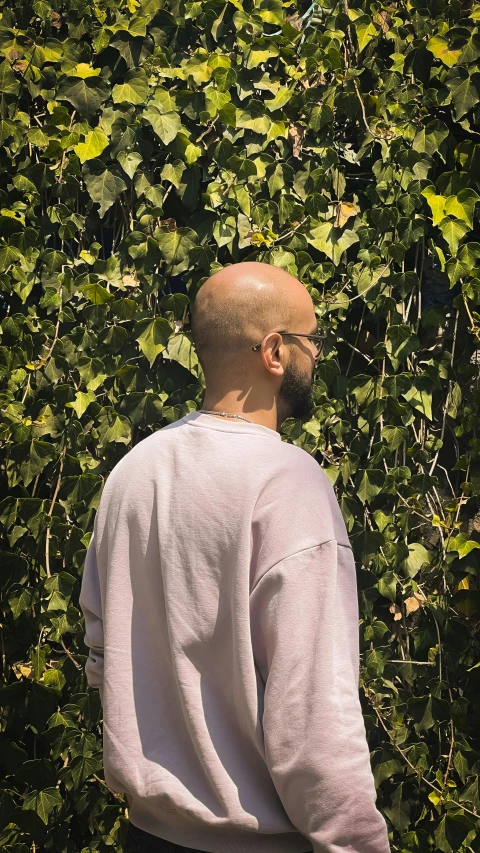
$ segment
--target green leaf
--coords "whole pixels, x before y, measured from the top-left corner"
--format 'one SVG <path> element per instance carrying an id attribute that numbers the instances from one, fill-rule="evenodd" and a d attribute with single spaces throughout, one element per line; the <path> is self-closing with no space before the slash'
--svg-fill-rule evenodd
<path id="1" fill-rule="evenodd" d="M 393 325 L 388 328 L 386 349 L 395 370 L 398 370 L 402 362 L 413 352 L 419 349 L 420 343 L 417 335 L 413 334 L 411 329 L 408 325 L 403 324 L 399 325 Z"/>
<path id="2" fill-rule="evenodd" d="M 450 196 L 446 199 L 445 206 L 445 214 L 448 216 L 453 216 L 457 219 L 462 220 L 468 224 L 471 229 L 474 227 L 474 211 L 476 203 L 480 200 L 480 196 L 473 190 L 467 188 L 462 190 L 455 196 Z"/>
<path id="3" fill-rule="evenodd" d="M 361 53 L 375 36 L 376 37 L 379 32 L 369 16 L 363 15 L 355 21 L 354 24 L 357 36 L 358 44 L 358 48 Z"/>
<path id="4" fill-rule="evenodd" d="M 449 45 L 447 38 L 440 36 L 433 36 L 427 43 L 426 47 L 436 58 L 441 60 L 446 66 L 450 68 L 456 64 L 462 52 L 462 48 L 456 49 L 452 49 Z"/>
<path id="5" fill-rule="evenodd" d="M 147 99 L 149 91 L 148 77 L 142 68 L 136 68 L 127 71 L 124 82 L 120 84 L 115 85 L 112 92 L 112 98 L 114 103 L 126 103 L 135 105 L 144 104 Z"/>
<path id="6" fill-rule="evenodd" d="M 371 502 L 381 491 L 385 478 L 385 473 L 379 469 L 367 469 L 359 475 L 356 491 L 357 497 L 363 504 Z"/>
<path id="7" fill-rule="evenodd" d="M 445 79 L 445 82 L 451 93 L 454 110 L 454 118 L 457 121 L 479 102 L 479 92 L 477 84 L 471 78 L 467 69 L 460 67 L 456 67 L 451 70 Z"/>
<path id="8" fill-rule="evenodd" d="M 438 224 L 443 237 L 448 245 L 452 255 L 456 254 L 460 240 L 469 232 L 470 228 L 468 224 L 462 221 L 445 217 Z"/>
<path id="9" fill-rule="evenodd" d="M 444 216 L 444 208 L 446 197 L 436 193 L 434 187 L 428 186 L 420 193 L 425 197 L 432 212 L 433 225 L 438 225 Z"/>
<path id="10" fill-rule="evenodd" d="M 92 200 L 99 205 L 99 216 L 103 217 L 108 209 L 112 206 L 118 197 L 127 187 L 123 179 L 109 170 L 101 160 L 95 159 L 90 161 L 83 166 L 83 173 L 86 186 L 89 194 Z"/>
<path id="11" fill-rule="evenodd" d="M 431 156 L 437 152 L 442 142 L 448 137 L 449 133 L 448 127 L 442 121 L 436 120 L 431 121 L 416 134 L 412 144 L 412 148 L 420 153 L 426 153 Z"/>
<path id="12" fill-rule="evenodd" d="M 121 150 L 116 156 L 116 158 L 127 175 L 132 179 L 139 166 L 142 162 L 142 155 L 139 153 Z"/>
<path id="13" fill-rule="evenodd" d="M 169 337 L 168 345 L 163 357 L 176 361 L 196 376 L 199 374 L 194 368 L 199 364 L 198 359 L 191 341 L 184 334 L 176 334 Z"/>
<path id="14" fill-rule="evenodd" d="M 431 554 L 421 543 L 410 543 L 408 546 L 409 555 L 401 564 L 403 570 L 407 576 L 411 578 L 415 577 L 424 565 L 430 565 Z"/>
<path id="15" fill-rule="evenodd" d="M 155 234 L 160 250 L 167 264 L 177 266 L 188 258 L 189 253 L 193 247 L 197 244 L 197 235 L 193 230 L 186 228 L 180 228 L 174 231 L 169 231 L 161 229 L 157 230 Z"/>
<path id="16" fill-rule="evenodd" d="M 456 537 L 451 537 L 448 542 L 446 550 L 449 551 L 454 551 L 458 552 L 459 558 L 463 558 L 469 554 L 472 550 L 480 548 L 480 543 L 475 540 L 469 539 L 468 535 L 464 533 L 459 533 Z"/>
<path id="17" fill-rule="evenodd" d="M 413 407 L 419 411 L 430 420 L 432 420 L 432 395 L 431 384 L 428 379 L 425 383 L 420 377 L 409 389 L 402 393 L 402 395 L 410 404 Z"/>
<path id="18" fill-rule="evenodd" d="M 94 117 L 101 104 L 109 97 L 110 90 L 107 82 L 102 78 L 95 76 L 84 79 L 71 77 L 67 77 L 60 85 L 56 96 L 57 100 L 67 100 L 72 104 L 81 116 L 89 120 Z"/>
<path id="19" fill-rule="evenodd" d="M 230 94 L 227 92 L 221 92 L 212 86 L 209 86 L 204 90 L 206 110 L 211 118 L 215 117 L 219 111 L 227 104 L 230 102 Z"/>
<path id="20" fill-rule="evenodd" d="M 8 61 L 5 58 L 0 64 L 0 92 L 5 94 L 18 95 L 20 88 L 20 81 L 15 76 Z"/>
<path id="21" fill-rule="evenodd" d="M 166 347 L 170 337 L 173 333 L 171 326 L 166 319 L 158 317 L 152 320 L 146 319 L 138 321 L 134 329 L 133 336 L 138 342 L 141 350 L 149 361 L 150 367 L 152 366 L 158 354 L 162 352 Z"/>
<path id="22" fill-rule="evenodd" d="M 397 581 L 393 571 L 387 571 L 382 575 L 377 584 L 380 594 L 392 601 L 395 602 L 396 598 L 396 589 Z"/>
<path id="23" fill-rule="evenodd" d="M 161 180 L 167 180 L 177 188 L 178 188 L 181 182 L 182 176 L 186 166 L 184 162 L 180 160 L 176 160 L 172 163 L 166 163 L 163 167 L 161 174 Z"/>
<path id="24" fill-rule="evenodd" d="M 156 107 L 152 106 L 143 111 L 143 118 L 150 123 L 154 131 L 164 144 L 167 145 L 175 139 L 181 127 L 181 123 L 180 116 L 175 112 L 160 113 Z"/>
<path id="25" fill-rule="evenodd" d="M 98 283 L 92 283 L 81 286 L 79 289 L 93 304 L 98 305 L 104 304 L 114 298 L 113 294 L 108 291 L 105 287 Z"/>
<path id="26" fill-rule="evenodd" d="M 55 446 L 51 443 L 34 439 L 31 441 L 27 441 L 17 445 L 11 455 L 22 460 L 20 463 L 20 471 L 24 487 L 28 486 L 31 481 L 39 474 L 43 471 L 46 466 L 57 457 L 57 451 Z"/>
<path id="27" fill-rule="evenodd" d="M 99 156 L 109 144 L 108 138 L 101 129 L 97 128 L 86 135 L 85 142 L 77 144 L 74 148 L 74 150 L 82 163 L 95 158 Z"/>
<path id="28" fill-rule="evenodd" d="M 279 49 L 270 39 L 264 38 L 260 38 L 255 41 L 252 46 L 246 46 L 246 69 L 255 69 L 262 64 L 279 55 Z"/>
<path id="29" fill-rule="evenodd" d="M 385 425 L 381 432 L 382 437 L 387 443 L 390 451 L 396 450 L 400 445 L 406 441 L 408 441 L 409 435 L 408 429 L 404 427 L 393 426 Z"/>
<path id="30" fill-rule="evenodd" d="M 400 783 L 396 788 L 391 796 L 391 807 L 384 807 L 384 811 L 387 817 L 400 834 L 404 834 L 410 824 L 410 805 L 403 793 L 403 783 Z"/>
<path id="31" fill-rule="evenodd" d="M 352 230 L 346 229 L 342 232 L 340 228 L 336 228 L 331 223 L 325 222 L 313 228 L 306 235 L 307 240 L 310 244 L 323 253 L 332 260 L 335 265 L 339 265 L 341 261 L 343 254 L 348 248 L 359 240 L 358 235 Z"/>
<path id="32" fill-rule="evenodd" d="M 435 837 L 436 847 L 444 853 L 457 853 L 461 848 L 468 834 L 475 828 L 475 824 L 466 815 L 460 814 L 452 814 L 448 813 L 442 817 L 437 826 L 434 833 Z"/>
<path id="33" fill-rule="evenodd" d="M 268 111 L 272 112 L 283 107 L 290 101 L 294 94 L 294 88 L 289 88 L 281 87 L 278 91 L 273 99 L 269 99 L 265 101 L 265 106 Z"/>
<path id="34" fill-rule="evenodd" d="M 91 403 L 96 401 L 96 396 L 93 391 L 83 392 L 78 391 L 75 396 L 75 401 L 66 403 L 65 406 L 73 409 L 79 419 L 83 415 L 90 404 Z"/>
<path id="35" fill-rule="evenodd" d="M 47 824 L 49 816 L 56 807 L 63 805 L 63 800 L 59 790 L 55 786 L 41 791 L 33 791 L 27 794 L 23 802 L 23 810 L 33 810 L 44 823 Z"/>

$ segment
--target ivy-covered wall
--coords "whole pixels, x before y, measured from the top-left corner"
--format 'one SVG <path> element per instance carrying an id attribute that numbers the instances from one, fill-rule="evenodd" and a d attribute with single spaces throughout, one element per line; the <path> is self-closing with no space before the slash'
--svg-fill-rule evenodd
<path id="1" fill-rule="evenodd" d="M 480 175 L 480 6 L 465 0 L 243 0 L 89 0 L 6 0 L 0 17 L 0 360 L 1 530 L 0 847 L 7 853 L 121 850 L 126 828 L 126 802 L 102 781 L 102 713 L 98 694 L 85 684 L 83 626 L 78 599 L 84 559 L 103 485 L 116 462 L 139 440 L 203 404 L 204 381 L 188 328 L 188 308 L 204 278 L 224 264 L 253 258 L 287 269 L 304 282 L 330 335 L 315 385 L 315 411 L 309 422 L 285 421 L 281 435 L 315 457 L 335 486 L 357 559 L 360 602 L 361 692 L 379 807 L 389 823 L 392 851 L 480 851 L 479 792 L 480 746 L 479 563 L 480 531 L 479 343 Z"/>

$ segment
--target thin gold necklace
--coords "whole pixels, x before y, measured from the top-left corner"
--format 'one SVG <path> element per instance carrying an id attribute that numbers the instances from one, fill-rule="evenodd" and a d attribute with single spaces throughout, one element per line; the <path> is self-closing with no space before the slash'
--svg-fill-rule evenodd
<path id="1" fill-rule="evenodd" d="M 224 416 L 225 417 L 232 417 L 242 419 L 249 423 L 253 423 L 251 420 L 247 419 L 242 416 L 236 414 L 223 412 L 220 412 L 212 410 L 206 410 L 202 409 L 197 411 L 207 413 Z"/>

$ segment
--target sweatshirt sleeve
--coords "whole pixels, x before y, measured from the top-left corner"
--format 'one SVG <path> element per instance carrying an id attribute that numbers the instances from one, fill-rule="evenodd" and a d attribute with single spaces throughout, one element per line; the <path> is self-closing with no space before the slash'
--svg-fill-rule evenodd
<path id="1" fill-rule="evenodd" d="M 104 645 L 104 637 L 102 613 L 101 593 L 96 554 L 95 539 L 95 534 L 93 533 L 88 546 L 82 579 L 79 603 L 85 619 L 85 630 L 84 641 L 89 650 L 89 654 L 85 666 L 87 681 L 90 687 L 99 689 L 101 700 L 103 704 Z"/>
<path id="2" fill-rule="evenodd" d="M 376 807 L 376 794 L 359 694 L 359 629 L 356 575 L 352 549 L 333 540 L 300 551 L 280 561 L 265 573 L 251 592 L 252 639 L 256 664 L 265 684 L 263 722 L 266 763 L 281 801 L 292 824 L 311 841 L 314 853 L 390 853 L 386 822 Z"/>

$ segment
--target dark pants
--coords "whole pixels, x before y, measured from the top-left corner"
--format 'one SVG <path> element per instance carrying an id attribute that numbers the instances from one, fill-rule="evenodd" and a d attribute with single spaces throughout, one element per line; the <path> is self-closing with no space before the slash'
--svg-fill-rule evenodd
<path id="1" fill-rule="evenodd" d="M 200 851 L 195 848 L 180 846 L 151 834 L 137 827 L 129 821 L 126 841 L 123 849 L 123 853 L 207 853 L 207 851 Z M 314 853 L 310 849 L 307 853 Z"/>
<path id="2" fill-rule="evenodd" d="M 207 851 L 200 851 L 195 848 L 186 847 L 178 845 L 151 834 L 137 827 L 129 821 L 126 841 L 123 849 L 123 853 L 207 853 Z"/>

